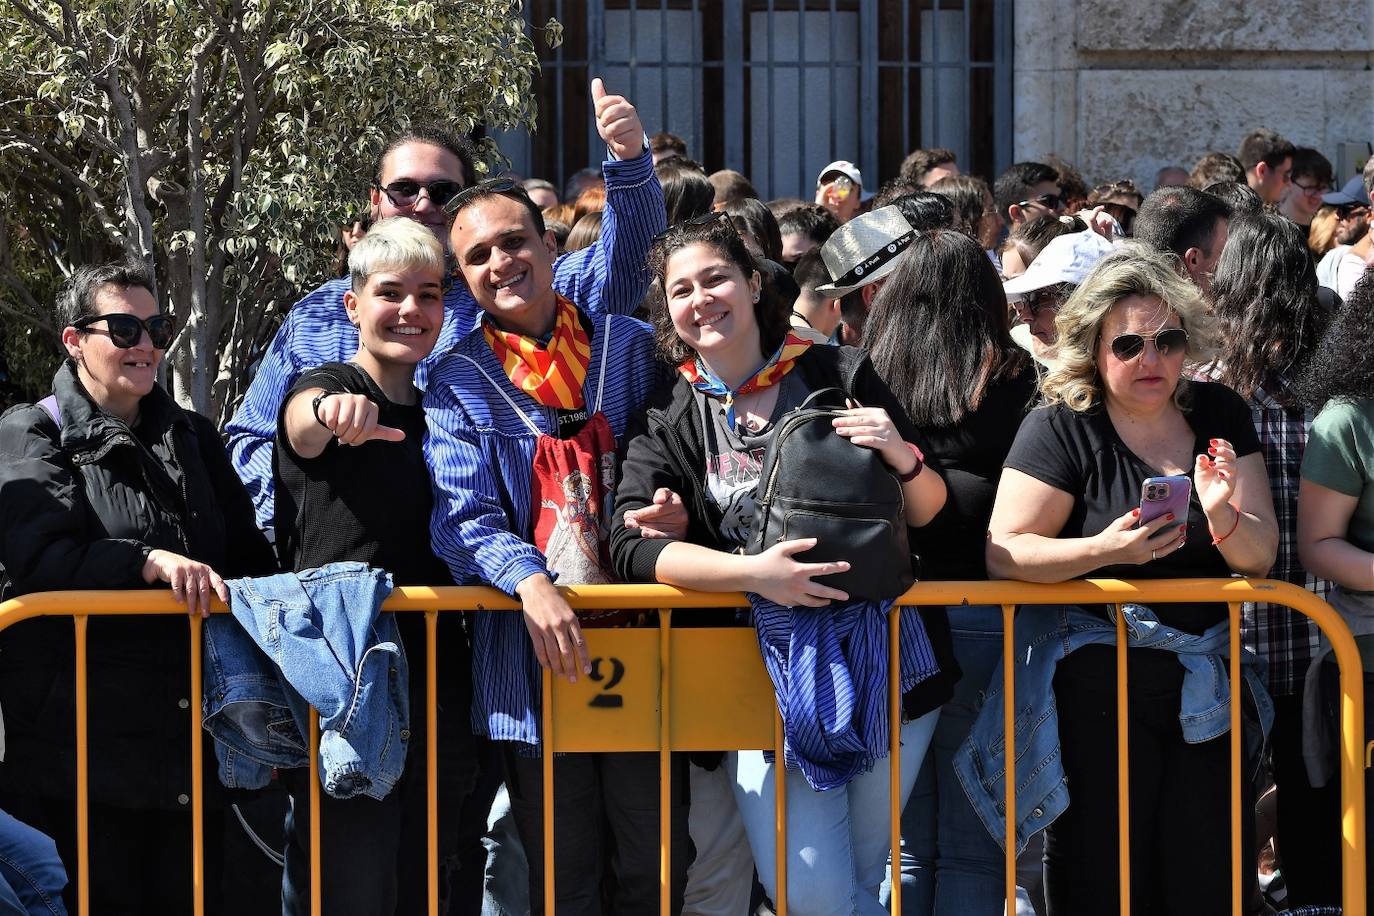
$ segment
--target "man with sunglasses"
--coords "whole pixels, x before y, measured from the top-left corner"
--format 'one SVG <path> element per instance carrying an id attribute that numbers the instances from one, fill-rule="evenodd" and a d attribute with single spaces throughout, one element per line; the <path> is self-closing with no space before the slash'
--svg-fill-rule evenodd
<path id="1" fill-rule="evenodd" d="M 1334 290 L 1344 300 L 1364 273 L 1370 260 L 1374 255 L 1374 235 L 1370 231 L 1370 188 L 1374 186 L 1374 169 L 1367 163 L 1363 176 L 1355 176 L 1339 191 L 1324 195 L 1323 204 L 1336 207 L 1338 219 L 1335 237 L 1338 246 L 1327 253 L 1317 267 L 1318 280 L 1321 285 Z"/>
<path id="2" fill-rule="evenodd" d="M 1036 162 L 1021 162 L 1012 165 L 995 180 L 993 194 L 998 210 L 1010 228 L 1046 213 L 1061 215 L 1065 207 L 1059 183 L 1059 173 L 1049 166 Z"/>
<path id="3" fill-rule="evenodd" d="M 608 94 L 600 78 L 590 86 L 597 129 L 607 146 L 608 158 L 602 165 L 607 191 L 601 238 L 593 245 L 558 259 L 553 268 L 553 287 L 589 314 L 629 314 L 639 304 L 646 287 L 643 263 L 651 239 L 665 227 L 664 203 L 636 108 L 622 96 Z M 248 392 L 226 429 L 233 464 L 252 494 L 259 524 L 271 535 L 273 522 L 272 446 L 279 410 L 286 393 L 304 371 L 331 361 L 345 361 L 358 349 L 358 334 L 346 317 L 342 299 L 350 284 L 346 277 L 326 282 L 295 304 L 264 355 Z M 475 180 L 474 151 L 470 143 L 434 126 L 416 126 L 403 131 L 389 142 L 374 163 L 368 201 L 373 222 L 400 215 L 424 224 L 448 245 L 446 205 Z M 445 319 L 433 353 L 417 368 L 415 383 L 423 389 L 429 366 L 475 325 L 480 309 L 460 277 L 445 295 Z"/>

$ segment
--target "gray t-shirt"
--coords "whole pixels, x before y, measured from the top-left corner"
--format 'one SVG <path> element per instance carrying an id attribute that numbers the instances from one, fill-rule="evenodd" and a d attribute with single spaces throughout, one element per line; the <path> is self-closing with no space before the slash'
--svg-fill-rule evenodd
<path id="1" fill-rule="evenodd" d="M 778 397 L 767 425 L 758 431 L 731 430 L 726 420 L 726 409 L 723 401 L 694 390 L 694 397 L 705 435 L 705 495 L 723 512 L 720 533 L 725 541 L 737 548 L 746 546 L 750 535 L 755 509 L 756 488 L 765 451 L 783 414 L 801 404 L 808 394 L 798 372 L 789 372 L 779 383 Z"/>

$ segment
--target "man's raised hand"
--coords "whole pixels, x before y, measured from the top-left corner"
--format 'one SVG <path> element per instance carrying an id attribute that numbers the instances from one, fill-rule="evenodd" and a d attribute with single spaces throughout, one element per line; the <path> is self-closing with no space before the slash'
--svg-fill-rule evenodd
<path id="1" fill-rule="evenodd" d="M 607 94 L 603 81 L 596 77 L 591 84 L 591 94 L 598 133 L 616 158 L 622 160 L 634 158 L 641 154 L 644 148 L 644 131 L 636 109 L 624 96 Z"/>

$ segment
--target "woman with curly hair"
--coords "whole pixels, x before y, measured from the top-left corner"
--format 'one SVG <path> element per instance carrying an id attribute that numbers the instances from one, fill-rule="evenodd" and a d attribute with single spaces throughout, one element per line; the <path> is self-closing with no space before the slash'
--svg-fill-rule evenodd
<path id="1" fill-rule="evenodd" d="M 1059 362 L 1040 385 L 1046 406 L 1032 412 L 1022 424 L 1002 472 L 989 526 L 989 576 L 1051 583 L 1092 576 L 1133 579 L 1264 575 L 1273 563 L 1278 535 L 1264 464 L 1246 403 L 1222 384 L 1186 380 L 1183 365 L 1211 355 L 1216 325 L 1200 293 L 1166 256 L 1130 244 L 1103 257 L 1058 313 Z M 1017 703 L 1032 706 L 1031 722 L 1057 720 L 1059 727 L 1017 737 L 1017 774 L 1036 790 L 1018 792 L 1018 838 L 1046 825 L 1045 886 L 1050 915 L 1114 912 L 1118 904 L 1115 614 L 1124 615 L 1131 640 L 1128 687 L 1130 751 L 1130 859 L 1136 874 L 1153 874 L 1156 880 L 1132 882 L 1132 908 L 1138 912 L 1226 912 L 1231 898 L 1229 771 L 1229 692 L 1220 656 L 1229 650 L 1227 609 L 1223 604 L 1171 603 L 1152 608 L 1136 605 L 1028 609 L 1018 617 L 1017 646 L 1044 645 L 1044 651 L 1016 653 Z M 1151 479 L 1155 493 L 1162 484 L 1190 493 L 1178 509 L 1147 520 L 1143 507 L 1144 484 Z M 959 774 L 1001 773 L 989 741 Z M 1263 722 L 1270 708 L 1257 679 L 1246 677 Z M 985 823 L 1000 836 L 1002 830 L 994 804 L 982 807 Z M 983 710 L 994 709 L 1000 726 L 1000 692 Z"/>
<path id="2" fill-rule="evenodd" d="M 1231 221 L 1230 239 L 1218 261 L 1211 289 L 1214 310 L 1222 328 L 1221 343 L 1209 375 L 1246 398 L 1263 452 L 1280 531 L 1277 558 L 1269 576 L 1326 595 L 1330 583 L 1312 576 L 1297 560 L 1298 485 L 1303 457 L 1315 411 L 1302 403 L 1295 383 L 1308 365 L 1330 317 L 1320 300 L 1316 276 L 1302 230 L 1278 213 L 1260 211 Z M 1322 903 L 1314 895 L 1327 866 L 1308 838 L 1316 834 L 1318 805 L 1307 780 L 1303 760 L 1301 726 L 1301 691 L 1304 675 L 1317 648 L 1319 630 L 1308 618 L 1281 605 L 1246 603 L 1242 610 L 1242 639 L 1245 646 L 1267 661 L 1266 685 L 1275 701 L 1275 726 L 1271 737 L 1278 804 L 1278 834 L 1290 904 Z"/>
<path id="3" fill-rule="evenodd" d="M 1313 573 L 1335 583 L 1328 599 L 1354 633 L 1363 663 L 1366 697 L 1374 686 L 1374 531 L 1374 354 L 1367 345 L 1374 336 L 1374 273 L 1368 273 L 1356 285 L 1311 360 L 1300 386 L 1309 404 L 1321 408 L 1312 426 L 1302 465 L 1298 498 L 1297 545 L 1302 563 Z M 1299 888 L 1306 902 L 1332 904 L 1340 902 L 1339 780 L 1334 778 L 1330 740 L 1329 710 L 1335 710 L 1336 668 L 1329 656 L 1329 644 L 1324 636 L 1304 682 L 1303 738 L 1309 755 L 1307 774 L 1313 785 L 1313 828 L 1303 838 L 1301 852 L 1315 868 L 1311 889 Z M 1365 706 L 1365 734 L 1374 734 L 1370 705 Z M 1366 816 L 1370 814 L 1371 780 L 1366 770 Z M 1367 875 L 1374 865 L 1367 846 Z M 1286 863 L 1289 846 L 1282 847 Z"/>

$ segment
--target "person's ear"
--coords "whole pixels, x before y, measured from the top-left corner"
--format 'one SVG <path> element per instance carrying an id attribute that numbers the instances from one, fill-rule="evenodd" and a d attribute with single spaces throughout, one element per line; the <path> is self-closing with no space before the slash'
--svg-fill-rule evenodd
<path id="1" fill-rule="evenodd" d="M 749 284 L 750 287 L 752 300 L 756 303 L 759 301 L 761 294 L 761 274 L 756 270 L 752 272 Z"/>
<path id="2" fill-rule="evenodd" d="M 546 230 L 543 236 L 544 245 L 551 259 L 556 259 L 558 256 L 558 250 L 557 239 L 552 230 Z"/>
<path id="3" fill-rule="evenodd" d="M 1015 225 L 1024 221 L 1025 215 L 1024 209 L 1018 204 L 1011 204 L 1008 209 L 1006 222 L 1011 225 Z"/>
<path id="4" fill-rule="evenodd" d="M 1205 255 L 1201 249 L 1196 247 L 1191 247 L 1186 250 L 1181 259 L 1184 267 L 1189 276 L 1193 275 L 1197 270 Z"/>
<path id="5" fill-rule="evenodd" d="M 870 308 L 873 301 L 876 297 L 881 285 L 879 282 L 873 282 L 861 288 L 861 295 L 865 310 L 866 311 Z"/>
<path id="6" fill-rule="evenodd" d="M 80 342 L 81 340 L 81 334 L 76 328 L 68 326 L 62 331 L 61 340 L 68 355 L 71 359 L 79 361 L 81 350 Z"/>
<path id="7" fill-rule="evenodd" d="M 1271 167 L 1263 161 L 1256 163 L 1254 170 L 1255 180 L 1256 184 L 1263 184 L 1270 178 L 1272 171 Z"/>
<path id="8" fill-rule="evenodd" d="M 349 321 L 355 328 L 359 326 L 358 310 L 359 304 L 359 298 L 353 290 L 351 289 L 345 291 L 343 299 L 347 317 Z"/>

